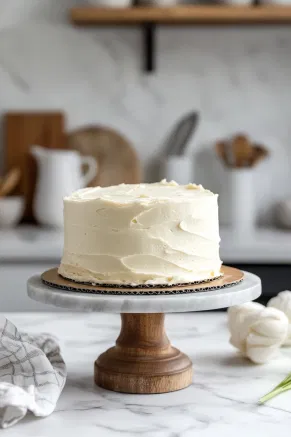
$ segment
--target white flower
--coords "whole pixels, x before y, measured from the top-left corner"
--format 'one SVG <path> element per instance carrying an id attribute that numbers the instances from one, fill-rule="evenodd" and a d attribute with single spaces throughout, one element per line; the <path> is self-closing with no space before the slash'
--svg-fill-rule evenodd
<path id="1" fill-rule="evenodd" d="M 271 299 L 268 303 L 268 307 L 272 307 L 282 311 L 285 313 L 289 321 L 288 332 L 287 336 L 285 340 L 284 345 L 291 345 L 291 291 L 285 291 L 281 292 L 275 297 Z"/>
<path id="2" fill-rule="evenodd" d="M 288 319 L 283 312 L 274 308 L 267 308 L 260 304 L 251 302 L 238 306 L 231 307 L 228 311 L 228 324 L 231 335 L 230 342 L 233 346 L 239 349 L 242 354 L 251 360 L 256 363 L 265 363 L 276 356 L 279 348 L 283 343 L 286 338 L 288 329 Z"/>

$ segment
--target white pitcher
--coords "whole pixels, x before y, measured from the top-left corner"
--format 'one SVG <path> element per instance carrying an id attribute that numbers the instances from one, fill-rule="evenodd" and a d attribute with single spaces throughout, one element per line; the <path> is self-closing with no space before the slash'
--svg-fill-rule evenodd
<path id="1" fill-rule="evenodd" d="M 38 176 L 33 208 L 35 217 L 40 224 L 59 228 L 63 228 L 63 198 L 78 189 L 83 188 L 97 175 L 97 164 L 95 158 L 88 156 L 81 156 L 77 151 L 69 150 L 60 150 L 44 148 L 39 146 L 32 146 L 31 151 L 37 162 Z M 83 176 L 82 167 L 83 163 L 89 167 L 87 171 Z"/>

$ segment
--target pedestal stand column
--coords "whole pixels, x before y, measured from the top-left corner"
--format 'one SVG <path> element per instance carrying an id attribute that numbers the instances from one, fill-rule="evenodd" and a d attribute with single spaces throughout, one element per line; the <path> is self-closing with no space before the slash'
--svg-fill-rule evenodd
<path id="1" fill-rule="evenodd" d="M 188 356 L 179 351 L 171 345 L 165 332 L 164 321 L 166 315 L 159 313 L 155 314 L 121 314 L 122 324 L 120 334 L 116 342 L 116 346 L 111 348 L 99 356 L 95 363 L 95 381 L 97 385 L 106 389 L 119 392 L 132 393 L 162 393 L 174 391 L 182 389 L 190 385 L 192 381 L 192 363 Z"/>

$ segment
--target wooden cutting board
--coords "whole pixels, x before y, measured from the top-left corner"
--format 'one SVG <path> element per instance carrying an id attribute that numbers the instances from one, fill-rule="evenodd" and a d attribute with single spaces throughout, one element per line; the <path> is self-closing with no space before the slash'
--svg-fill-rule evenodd
<path id="1" fill-rule="evenodd" d="M 135 151 L 127 139 L 117 132 L 109 128 L 98 126 L 91 126 L 75 131 L 68 136 L 68 148 L 77 150 L 83 155 L 89 155 L 96 158 L 98 165 L 98 173 L 96 177 L 90 184 L 90 186 L 102 186 L 117 185 L 121 183 L 135 184 L 141 182 L 141 171 L 139 159 Z"/>
<path id="2" fill-rule="evenodd" d="M 60 112 L 8 112 L 4 117 L 4 128 L 5 168 L 6 172 L 15 167 L 21 168 L 21 180 L 16 194 L 20 194 L 25 196 L 26 205 L 24 215 L 24 221 L 33 221 L 32 205 L 36 182 L 37 174 L 37 168 L 36 163 L 30 152 L 31 145 L 38 145 L 50 148 L 63 148 L 66 146 L 65 141 L 65 122 L 64 115 Z"/>

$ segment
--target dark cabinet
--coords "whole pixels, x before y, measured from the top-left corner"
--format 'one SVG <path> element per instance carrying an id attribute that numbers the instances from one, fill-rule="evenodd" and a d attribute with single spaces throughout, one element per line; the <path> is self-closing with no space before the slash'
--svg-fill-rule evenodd
<path id="1" fill-rule="evenodd" d="M 261 278 L 262 282 L 262 296 L 257 300 L 262 303 L 266 303 L 272 297 L 276 295 L 281 291 L 286 290 L 291 290 L 291 265 L 287 264 L 286 265 L 270 264 L 233 264 L 233 266 L 242 270 L 248 271 L 257 275 Z"/>

